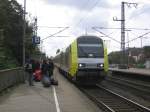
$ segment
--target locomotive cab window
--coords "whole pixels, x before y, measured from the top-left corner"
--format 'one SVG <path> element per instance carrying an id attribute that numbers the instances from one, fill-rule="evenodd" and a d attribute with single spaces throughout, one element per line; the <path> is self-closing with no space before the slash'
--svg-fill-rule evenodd
<path id="1" fill-rule="evenodd" d="M 104 57 L 104 53 L 102 52 L 104 52 L 103 47 L 103 45 L 101 44 L 78 44 L 78 57 L 83 58 L 97 58 Z"/>

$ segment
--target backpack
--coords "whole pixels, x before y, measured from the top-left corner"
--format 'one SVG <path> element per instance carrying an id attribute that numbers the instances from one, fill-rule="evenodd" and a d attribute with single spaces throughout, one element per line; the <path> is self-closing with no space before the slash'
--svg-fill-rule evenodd
<path id="1" fill-rule="evenodd" d="M 42 79 L 42 83 L 44 87 L 50 87 L 51 83 L 51 81 L 49 77 L 45 75 L 44 75 Z"/>
<path id="2" fill-rule="evenodd" d="M 32 73 L 32 64 L 30 63 L 28 63 L 25 68 L 26 71 L 30 73 L 31 71 Z"/>

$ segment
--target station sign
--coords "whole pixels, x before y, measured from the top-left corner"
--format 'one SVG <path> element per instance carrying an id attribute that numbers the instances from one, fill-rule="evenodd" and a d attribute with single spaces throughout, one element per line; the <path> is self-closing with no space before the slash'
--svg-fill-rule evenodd
<path id="1" fill-rule="evenodd" d="M 33 36 L 32 39 L 32 43 L 35 44 L 40 44 L 40 37 L 38 36 Z"/>

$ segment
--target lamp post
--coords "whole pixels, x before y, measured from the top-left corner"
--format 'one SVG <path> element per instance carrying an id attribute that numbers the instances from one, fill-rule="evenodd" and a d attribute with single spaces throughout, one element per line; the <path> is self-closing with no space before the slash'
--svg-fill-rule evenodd
<path id="1" fill-rule="evenodd" d="M 129 48 L 129 44 L 128 42 L 128 47 L 126 48 L 128 48 L 127 52 L 128 50 L 127 55 L 127 65 L 129 68 L 129 51 L 130 53 Z M 128 40 L 126 41 L 129 41 L 129 33 L 128 32 L 132 30 L 125 30 L 127 33 L 127 38 Z"/>
<path id="2" fill-rule="evenodd" d="M 26 13 L 26 0 L 24 0 L 24 4 L 23 17 L 23 37 L 22 50 L 22 56 L 23 54 L 22 59 L 22 65 L 24 68 L 25 64 L 25 39 L 26 25 L 26 19 L 25 21 Z"/>

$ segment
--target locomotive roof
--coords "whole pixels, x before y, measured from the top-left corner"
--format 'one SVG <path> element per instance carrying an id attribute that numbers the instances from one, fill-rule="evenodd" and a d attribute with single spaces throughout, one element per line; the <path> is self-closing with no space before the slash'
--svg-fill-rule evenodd
<path id="1" fill-rule="evenodd" d="M 100 37 L 94 36 L 81 36 L 77 38 L 77 42 L 80 43 L 95 43 L 93 44 L 98 43 L 102 43 L 103 41 Z"/>

